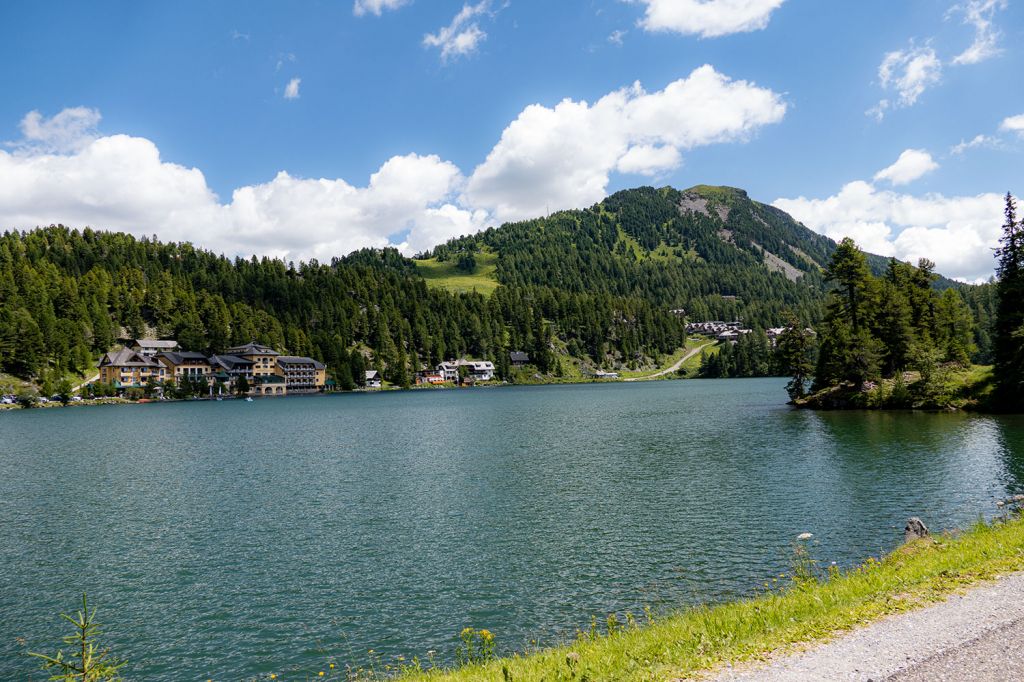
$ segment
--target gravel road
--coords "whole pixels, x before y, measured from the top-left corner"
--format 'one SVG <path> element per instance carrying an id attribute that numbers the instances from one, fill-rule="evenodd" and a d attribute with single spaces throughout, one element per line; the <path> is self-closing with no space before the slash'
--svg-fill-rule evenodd
<path id="1" fill-rule="evenodd" d="M 725 670 L 710 678 L 716 682 L 760 682 L 780 680 L 809 681 L 839 680 L 860 681 L 926 682 L 938 681 L 975 682 L 1024 680 L 1024 573 L 1017 573 L 951 598 L 944 602 L 916 611 L 887 618 L 851 632 L 831 642 L 797 654 L 782 656 L 760 667 L 748 666 Z"/>

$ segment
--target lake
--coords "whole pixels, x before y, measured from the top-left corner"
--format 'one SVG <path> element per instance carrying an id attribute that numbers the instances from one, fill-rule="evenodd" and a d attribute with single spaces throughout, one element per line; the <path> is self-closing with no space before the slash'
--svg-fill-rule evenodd
<path id="1" fill-rule="evenodd" d="M 501 651 L 561 642 L 611 612 L 639 614 L 751 594 L 770 577 L 789 570 L 795 536 L 813 532 L 812 555 L 824 564 L 850 565 L 893 549 L 909 516 L 921 516 L 933 531 L 965 525 L 996 512 L 995 499 L 1024 491 L 1024 419 L 1013 417 L 899 413 L 809 413 L 787 408 L 783 379 L 695 381 L 397 392 L 256 400 L 0 412 L 0 654 L 7 679 L 44 679 L 25 650 L 54 651 L 64 630 L 58 618 L 88 592 L 118 653 L 132 659 L 128 678 L 151 680 L 253 679 L 275 672 L 314 676 L 330 659 L 341 667 L 435 652 L 439 660 L 451 661 L 458 632 L 466 625 L 491 629 Z"/>

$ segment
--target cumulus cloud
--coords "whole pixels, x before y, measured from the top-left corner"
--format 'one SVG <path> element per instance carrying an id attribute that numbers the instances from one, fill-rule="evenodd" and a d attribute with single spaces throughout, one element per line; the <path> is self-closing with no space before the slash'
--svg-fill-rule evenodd
<path id="1" fill-rule="evenodd" d="M 499 142 L 471 175 L 466 192 L 468 203 L 491 211 L 502 221 L 542 215 L 548 206 L 567 208 L 587 206 L 605 197 L 611 171 L 655 173 L 678 165 L 681 151 L 708 144 L 746 140 L 764 125 L 780 122 L 786 113 L 786 105 L 778 94 L 745 81 L 733 81 L 706 64 L 658 92 L 648 93 L 639 85 L 610 93 L 593 104 L 566 99 L 552 108 L 536 104 L 527 107 L 504 131 Z"/>
<path id="2" fill-rule="evenodd" d="M 952 60 L 952 64 L 963 65 L 976 64 L 999 54 L 1001 50 L 998 45 L 1001 33 L 994 21 L 995 14 L 1008 6 L 1007 0 L 970 0 L 964 4 L 955 6 L 950 10 L 949 15 L 962 14 L 964 23 L 973 27 L 974 31 L 974 39 L 972 43 L 967 49 Z"/>
<path id="3" fill-rule="evenodd" d="M 624 42 L 624 38 L 628 31 L 620 30 L 615 30 L 608 36 L 607 41 L 610 43 L 618 46 L 622 46 Z"/>
<path id="4" fill-rule="evenodd" d="M 300 98 L 300 90 L 301 78 L 296 77 L 291 79 L 286 86 L 283 95 L 284 98 L 290 100 Z"/>
<path id="5" fill-rule="evenodd" d="M 618 161 L 616 168 L 619 172 L 652 176 L 665 171 L 671 170 L 679 166 L 682 160 L 681 154 L 677 148 L 669 145 L 660 146 L 646 145 L 637 145 L 630 148 Z"/>
<path id="6" fill-rule="evenodd" d="M 1024 114 L 1017 115 L 1005 118 L 1002 122 L 1000 128 L 1005 131 L 1017 133 L 1019 135 L 1024 136 Z"/>
<path id="7" fill-rule="evenodd" d="M 939 166 L 928 152 L 924 150 L 907 149 L 903 152 L 895 163 L 875 174 L 874 181 L 887 181 L 895 186 L 908 184 L 928 173 L 936 170 Z"/>
<path id="8" fill-rule="evenodd" d="M 646 5 L 645 17 L 638 24 L 648 31 L 668 31 L 708 38 L 764 29 L 768 25 L 771 14 L 783 4 L 784 0 L 638 0 Z"/>
<path id="9" fill-rule="evenodd" d="M 281 172 L 269 182 L 235 189 L 229 202 L 223 202 L 209 189 L 202 171 L 164 161 L 151 140 L 123 135 L 99 136 L 74 151 L 63 153 L 39 150 L 9 153 L 0 150 L 0 225 L 3 229 L 32 227 L 54 223 L 124 231 L 139 235 L 159 234 L 163 239 L 184 240 L 231 255 L 263 254 L 297 259 L 315 257 L 324 261 L 357 248 L 390 246 L 389 234 L 408 232 L 400 246 L 410 251 L 421 250 L 452 237 L 477 231 L 485 226 L 486 214 L 454 205 L 464 179 L 456 166 L 435 156 L 408 155 L 391 158 L 361 188 L 339 179 L 303 179 Z"/>
<path id="10" fill-rule="evenodd" d="M 442 61 L 446 62 L 453 58 L 464 56 L 474 53 L 478 48 L 479 44 L 485 40 L 487 35 L 479 26 L 475 18 L 490 11 L 490 0 L 483 0 L 475 5 L 466 4 L 454 18 L 448 26 L 442 28 L 435 34 L 426 34 L 423 39 L 423 46 L 440 48 Z"/>
<path id="11" fill-rule="evenodd" d="M 329 259 L 358 248 L 396 246 L 408 253 L 424 250 L 453 237 L 476 232 L 495 221 L 538 216 L 550 208 L 582 207 L 604 198 L 611 173 L 655 175 L 680 165 L 683 151 L 706 144 L 746 140 L 762 126 L 782 120 L 787 107 L 776 93 L 743 81 L 732 81 L 707 65 L 658 92 L 647 93 L 639 84 L 607 95 L 594 104 L 566 100 L 552 108 L 530 105 L 509 125 L 492 151 L 467 179 L 455 164 L 433 155 L 409 154 L 388 159 L 363 185 L 336 178 L 301 178 L 282 171 L 269 181 L 236 188 L 228 201 L 214 194 L 200 170 L 165 161 L 152 141 L 126 135 L 101 135 L 95 128 L 101 117 L 93 110 L 68 110 L 48 119 L 34 112 L 22 121 L 23 138 L 0 152 L 0 229 L 27 228 L 55 223 L 183 240 L 230 255 L 262 254 L 293 259 Z"/>
<path id="12" fill-rule="evenodd" d="M 23 150 L 60 153 L 79 150 L 87 145 L 98 136 L 97 127 L 102 117 L 97 110 L 85 107 L 74 107 L 65 109 L 49 119 L 43 117 L 39 111 L 32 111 L 25 115 L 19 125 L 23 139 L 8 145 Z"/>
<path id="13" fill-rule="evenodd" d="M 776 200 L 773 205 L 789 213 L 815 231 L 837 240 L 847 236 L 854 238 L 862 248 L 874 253 L 913 262 L 926 257 L 937 263 L 937 271 L 948 276 L 970 282 L 986 280 L 994 269 L 993 251 L 1001 231 L 1003 199 L 999 194 L 989 193 L 972 196 L 948 197 L 941 194 L 914 196 L 893 191 L 883 191 L 864 181 L 854 181 L 846 185 L 835 195 L 822 199 L 797 198 Z"/>
<path id="14" fill-rule="evenodd" d="M 907 49 L 890 52 L 885 55 L 878 69 L 879 84 L 885 89 L 894 91 L 898 97 L 897 101 L 882 100 L 873 112 L 879 119 L 884 111 L 891 107 L 911 107 L 925 91 L 929 87 L 940 82 L 942 74 L 942 65 L 934 49 L 929 46 L 917 47 L 912 45 Z"/>
<path id="15" fill-rule="evenodd" d="M 355 16 L 362 16 L 366 14 L 372 14 L 379 17 L 384 11 L 398 9 L 410 3 L 412 0 L 355 0 L 353 8 L 353 12 Z"/>

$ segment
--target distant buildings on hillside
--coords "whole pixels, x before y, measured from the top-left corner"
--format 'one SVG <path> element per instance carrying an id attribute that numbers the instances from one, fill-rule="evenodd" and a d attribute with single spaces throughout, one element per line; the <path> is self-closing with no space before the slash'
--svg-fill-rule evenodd
<path id="1" fill-rule="evenodd" d="M 105 354 L 99 364 L 99 381 L 111 385 L 117 390 L 142 389 L 156 385 L 161 391 L 164 387 L 180 385 L 186 381 L 205 386 L 212 391 L 215 387 L 221 392 L 269 396 L 320 392 L 327 387 L 327 366 L 313 358 L 282 355 L 272 348 L 254 342 L 228 349 L 225 353 L 209 355 L 201 352 L 181 350 L 175 340 L 137 339 L 126 348 Z"/>
<path id="2" fill-rule="evenodd" d="M 705 321 L 687 323 L 687 333 L 695 333 L 713 337 L 722 342 L 727 341 L 734 343 L 742 336 L 753 332 L 748 328 L 744 328 L 741 321 L 726 322 L 722 321 Z M 770 343 L 773 347 L 781 335 L 786 331 L 787 327 L 775 327 L 764 330 Z M 813 334 L 813 330 L 809 329 L 807 331 Z"/>

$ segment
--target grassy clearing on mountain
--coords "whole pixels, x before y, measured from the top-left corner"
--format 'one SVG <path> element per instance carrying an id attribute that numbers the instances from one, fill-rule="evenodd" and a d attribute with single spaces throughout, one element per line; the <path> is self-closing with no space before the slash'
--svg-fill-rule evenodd
<path id="1" fill-rule="evenodd" d="M 439 262 L 435 259 L 421 260 L 415 260 L 417 272 L 427 283 L 429 287 L 442 288 L 457 293 L 467 293 L 475 291 L 486 296 L 491 294 L 498 285 L 496 274 L 497 254 L 485 251 L 475 254 L 477 263 L 475 271 L 471 273 L 460 271 L 454 261 Z"/>

